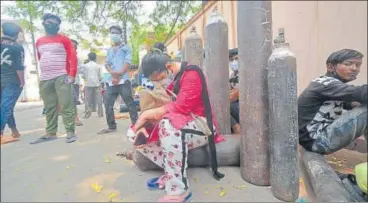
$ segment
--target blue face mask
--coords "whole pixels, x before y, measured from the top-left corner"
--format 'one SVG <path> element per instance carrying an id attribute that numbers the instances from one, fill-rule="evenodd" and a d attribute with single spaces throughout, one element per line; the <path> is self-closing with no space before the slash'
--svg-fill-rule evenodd
<path id="1" fill-rule="evenodd" d="M 231 62 L 230 65 L 231 69 L 234 71 L 238 71 L 238 62 L 239 61 L 235 60 Z"/>
<path id="2" fill-rule="evenodd" d="M 122 40 L 121 36 L 118 34 L 111 34 L 111 40 L 115 43 L 120 43 Z"/>

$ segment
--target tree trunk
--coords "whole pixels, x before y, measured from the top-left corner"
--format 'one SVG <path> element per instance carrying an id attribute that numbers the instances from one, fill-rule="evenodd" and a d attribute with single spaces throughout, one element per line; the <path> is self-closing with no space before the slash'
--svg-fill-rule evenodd
<path id="1" fill-rule="evenodd" d="M 36 70 L 38 84 L 40 82 L 38 65 L 37 60 L 36 45 L 34 32 L 33 27 L 33 19 L 31 15 L 29 15 L 30 26 L 30 30 L 32 41 L 33 53 Z"/>

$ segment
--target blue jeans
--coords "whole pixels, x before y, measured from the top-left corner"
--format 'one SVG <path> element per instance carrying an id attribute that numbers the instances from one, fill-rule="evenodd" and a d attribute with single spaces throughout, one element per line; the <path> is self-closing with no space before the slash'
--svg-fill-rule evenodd
<path id="1" fill-rule="evenodd" d="M 1 125 L 1 133 L 5 129 L 5 125 L 8 124 L 8 127 L 12 129 L 16 128 L 16 125 L 14 115 L 14 108 L 17 101 L 23 89 L 23 88 L 18 85 L 19 84 L 13 84 L 15 85 L 10 85 L 3 87 L 1 87 L 1 121 L 0 119 Z"/>
<path id="2" fill-rule="evenodd" d="M 312 151 L 321 154 L 330 154 L 339 150 L 347 146 L 360 136 L 365 135 L 365 139 L 367 139 L 367 106 L 360 106 L 362 107 L 357 107 L 345 113 L 339 118 L 337 119 L 323 131 L 319 132 L 312 146 Z"/>

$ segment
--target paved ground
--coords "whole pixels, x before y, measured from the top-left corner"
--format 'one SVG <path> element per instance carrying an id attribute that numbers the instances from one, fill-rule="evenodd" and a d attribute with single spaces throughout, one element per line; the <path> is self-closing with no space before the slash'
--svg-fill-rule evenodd
<path id="1" fill-rule="evenodd" d="M 20 130 L 23 136 L 20 142 L 1 146 L 1 201 L 11 202 L 16 201 L 38 202 L 43 201 L 83 201 L 104 202 L 109 201 L 109 195 L 115 201 L 138 202 L 156 201 L 163 193 L 148 191 L 145 187 L 145 180 L 160 174 L 156 172 L 142 172 L 137 169 L 132 162 L 116 157 L 116 153 L 128 147 L 129 143 L 125 139 L 126 128 L 128 124 L 128 120 L 118 120 L 118 132 L 110 135 L 96 135 L 97 131 L 105 126 L 105 120 L 94 115 L 88 120 L 83 120 L 84 126 L 76 128 L 79 139 L 76 143 L 68 144 L 64 143 L 65 132 L 60 116 L 59 121 L 59 139 L 51 142 L 32 146 L 28 143 L 44 133 L 45 120 L 41 114 L 42 108 L 42 103 L 22 103 L 17 104 L 15 116 Z M 278 200 L 273 197 L 269 187 L 257 187 L 249 184 L 241 179 L 239 169 L 235 167 L 229 167 L 219 169 L 227 175 L 220 183 L 214 180 L 207 169 L 189 169 L 190 182 L 194 197 L 193 201 L 238 202 L 253 201 L 273 202 Z M 96 192 L 92 187 L 93 183 L 103 187 L 101 192 Z M 80 106 L 80 113 L 84 107 Z"/>

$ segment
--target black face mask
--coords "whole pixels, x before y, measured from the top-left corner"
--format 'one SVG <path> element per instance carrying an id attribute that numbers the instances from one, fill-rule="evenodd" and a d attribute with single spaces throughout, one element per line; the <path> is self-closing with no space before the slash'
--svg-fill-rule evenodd
<path id="1" fill-rule="evenodd" d="M 58 33 L 59 29 L 59 25 L 54 23 L 51 23 L 47 24 L 43 24 L 45 30 L 47 34 L 54 35 L 56 35 Z"/>

